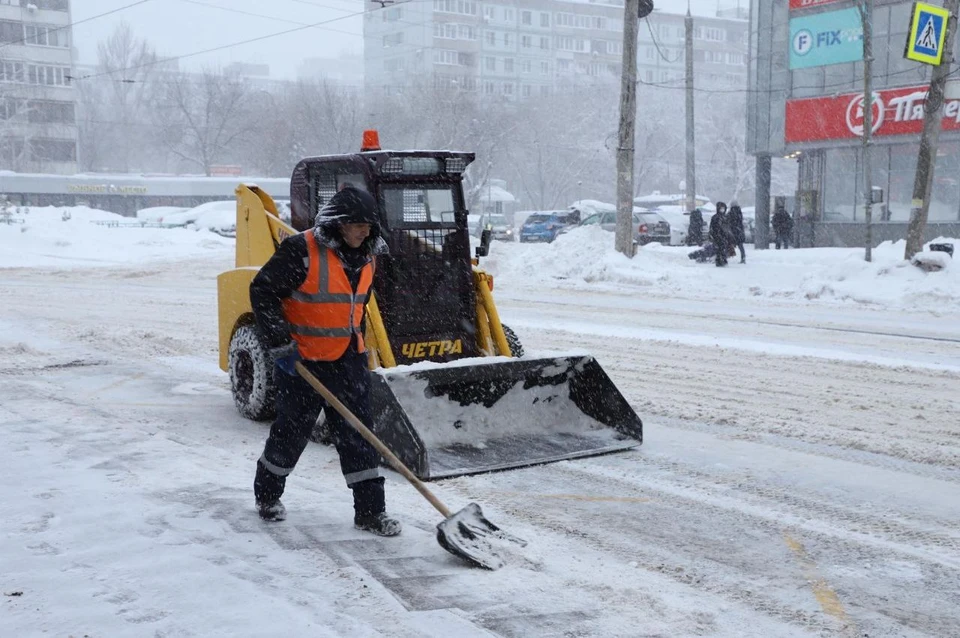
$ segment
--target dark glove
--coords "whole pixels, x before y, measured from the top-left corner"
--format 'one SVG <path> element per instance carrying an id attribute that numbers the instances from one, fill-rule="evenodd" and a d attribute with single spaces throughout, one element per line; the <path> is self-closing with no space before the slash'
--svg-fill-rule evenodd
<path id="1" fill-rule="evenodd" d="M 298 374 L 295 367 L 295 363 L 302 360 L 297 344 L 292 341 L 282 346 L 271 349 L 270 353 L 274 360 L 276 366 L 286 374 L 293 376 Z"/>

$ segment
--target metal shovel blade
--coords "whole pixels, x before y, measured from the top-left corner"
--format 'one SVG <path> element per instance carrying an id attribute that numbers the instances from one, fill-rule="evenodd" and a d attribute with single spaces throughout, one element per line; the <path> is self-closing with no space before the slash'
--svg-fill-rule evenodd
<path id="1" fill-rule="evenodd" d="M 526 545 L 526 541 L 506 533 L 487 519 L 478 504 L 472 502 L 437 525 L 437 540 L 444 549 L 476 566 L 495 571 L 504 565 L 504 561 L 490 542 L 497 540 L 512 542 L 522 547 Z"/>

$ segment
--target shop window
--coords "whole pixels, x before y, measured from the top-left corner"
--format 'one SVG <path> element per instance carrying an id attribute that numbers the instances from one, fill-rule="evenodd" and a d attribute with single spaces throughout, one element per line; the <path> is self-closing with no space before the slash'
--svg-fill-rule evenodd
<path id="1" fill-rule="evenodd" d="M 894 146 L 890 156 L 889 187 L 886 197 L 892 221 L 907 221 L 910 215 L 917 156 L 919 149 L 919 144 L 903 144 Z"/>
<path id="2" fill-rule="evenodd" d="M 945 143 L 941 142 L 938 148 L 935 171 L 931 194 L 931 202 L 929 210 L 929 221 L 957 221 L 960 217 L 960 210 L 957 205 L 960 200 L 960 143 L 955 142 Z"/>
<path id="3" fill-rule="evenodd" d="M 823 221 L 852 221 L 854 217 L 854 211 L 859 171 L 856 149 L 830 149 L 825 152 L 825 160 L 826 164 L 824 178 L 823 203 Z"/>
<path id="4" fill-rule="evenodd" d="M 872 211 L 872 221 L 881 221 L 884 216 L 884 208 L 888 203 L 886 194 L 889 190 L 889 175 L 891 146 L 875 145 L 871 147 L 871 161 L 872 187 L 883 189 L 884 193 L 884 204 L 874 204 Z M 856 221 L 865 221 L 865 201 L 866 185 L 862 180 L 862 163 L 861 165 L 860 185 L 857 190 L 857 202 Z M 898 147 L 893 147 L 897 153 Z M 883 221 L 891 221 L 889 218 Z"/>

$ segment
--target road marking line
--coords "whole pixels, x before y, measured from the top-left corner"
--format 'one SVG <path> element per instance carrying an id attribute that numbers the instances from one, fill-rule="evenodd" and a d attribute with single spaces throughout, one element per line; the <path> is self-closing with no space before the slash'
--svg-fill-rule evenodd
<path id="1" fill-rule="evenodd" d="M 104 387 L 93 392 L 96 393 L 101 393 L 115 388 L 123 384 L 133 380 L 137 380 L 145 376 L 144 373 L 137 373 L 132 375 L 124 377 Z"/>
<path id="2" fill-rule="evenodd" d="M 844 633 L 853 635 L 855 627 L 838 596 L 819 572 L 816 564 L 806 551 L 802 544 L 788 533 L 784 532 L 784 538 L 788 548 L 792 551 L 799 562 L 805 576 L 810 584 L 814 596 L 825 613 L 842 623 Z"/>
<path id="3" fill-rule="evenodd" d="M 647 503 L 652 502 L 652 499 L 641 497 L 621 497 L 595 496 L 572 494 L 550 494 L 515 492 L 503 492 L 497 491 L 490 494 L 497 496 L 507 496 L 563 499 L 593 502 L 613 502 L 636 503 Z"/>

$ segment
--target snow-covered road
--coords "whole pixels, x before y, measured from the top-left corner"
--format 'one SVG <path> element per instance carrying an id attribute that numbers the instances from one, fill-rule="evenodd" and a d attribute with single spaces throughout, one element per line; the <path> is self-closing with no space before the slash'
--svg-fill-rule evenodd
<path id="1" fill-rule="evenodd" d="M 220 249 L 205 257 L 102 269 L 12 269 L 0 271 L 0 487 L 6 512 L 0 519 L 0 635 L 209 636 L 305 635 L 356 636 L 960 636 L 960 325 L 952 314 L 745 298 L 709 299 L 610 289 L 497 283 L 500 312 L 531 351 L 589 350 L 645 420 L 645 444 L 631 452 L 435 483 L 436 493 L 454 509 L 476 500 L 491 520 L 532 542 L 494 574 L 465 568 L 439 548 L 432 537 L 437 513 L 396 474 L 388 478 L 388 505 L 407 525 L 398 539 L 377 539 L 351 529 L 351 505 L 333 449 L 311 444 L 288 485 L 288 522 L 268 527 L 255 517 L 250 486 L 267 427 L 239 418 L 232 405 L 226 377 L 216 366 L 216 274 L 230 267 L 231 253 Z"/>

